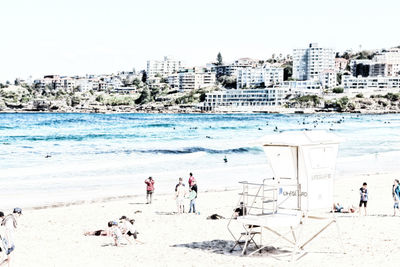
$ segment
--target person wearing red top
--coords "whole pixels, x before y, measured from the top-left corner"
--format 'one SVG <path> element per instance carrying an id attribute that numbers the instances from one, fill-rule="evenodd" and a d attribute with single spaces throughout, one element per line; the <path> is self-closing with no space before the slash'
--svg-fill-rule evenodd
<path id="1" fill-rule="evenodd" d="M 152 195 L 154 191 L 154 181 L 151 176 L 150 178 L 149 176 L 149 178 L 145 180 L 145 184 L 147 185 L 146 188 L 146 192 L 147 192 L 146 196 L 147 200 L 147 204 L 151 204 L 152 202 Z"/>
<path id="2" fill-rule="evenodd" d="M 193 182 L 196 181 L 195 178 L 194 178 L 192 173 L 188 174 L 190 175 L 188 182 L 190 188 L 191 187 L 193 186 Z"/>

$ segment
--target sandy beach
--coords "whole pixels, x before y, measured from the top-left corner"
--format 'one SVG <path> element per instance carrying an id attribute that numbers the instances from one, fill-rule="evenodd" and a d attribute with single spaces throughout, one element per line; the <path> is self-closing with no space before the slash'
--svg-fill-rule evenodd
<path id="1" fill-rule="evenodd" d="M 176 207 L 173 195 L 154 195 L 153 205 L 145 205 L 145 195 L 121 200 L 42 209 L 25 209 L 24 214 L 19 221 L 16 237 L 16 247 L 13 266 L 169 266 L 287 266 L 289 258 L 281 252 L 288 248 L 285 243 L 273 243 L 270 252 L 248 257 L 241 257 L 239 251 L 228 253 L 234 241 L 227 230 L 228 219 L 216 220 L 206 220 L 207 216 L 216 213 L 228 218 L 232 215 L 232 211 L 238 200 L 239 185 L 236 190 L 231 190 L 216 192 L 199 192 L 197 208 L 201 215 L 185 214 L 174 214 Z M 339 214 L 338 219 L 346 251 L 342 255 L 335 226 L 330 228 L 306 247 L 308 254 L 294 264 L 301 266 L 341 265 L 346 266 L 396 266 L 400 258 L 400 248 L 399 217 L 393 217 L 391 190 L 392 180 L 399 177 L 395 174 L 372 174 L 367 176 L 337 177 L 335 183 L 335 199 L 345 206 L 358 204 L 359 197 L 358 190 L 363 181 L 367 181 L 370 192 L 370 200 L 368 204 L 368 216 L 364 217 L 357 214 Z M 84 231 L 105 229 L 107 221 L 119 218 L 122 214 L 135 219 L 139 237 L 144 244 L 135 244 L 118 247 L 113 246 L 111 237 L 83 236 Z M 318 228 L 319 224 L 310 224 L 305 229 L 305 234 L 314 231 Z M 266 242 L 270 237 L 265 232 L 263 237 Z M 276 256 L 282 259 L 277 261 Z"/>

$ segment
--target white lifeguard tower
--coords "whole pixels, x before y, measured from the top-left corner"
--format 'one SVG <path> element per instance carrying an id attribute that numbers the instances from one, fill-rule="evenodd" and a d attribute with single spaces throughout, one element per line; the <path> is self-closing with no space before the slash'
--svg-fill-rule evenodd
<path id="1" fill-rule="evenodd" d="M 340 140 L 336 135 L 323 131 L 302 131 L 300 132 L 287 132 L 263 137 L 260 142 L 266 154 L 274 175 L 274 178 L 264 179 L 261 184 L 245 182 L 241 182 L 243 189 L 237 207 L 241 203 L 242 208 L 240 216 L 233 220 L 239 214 L 233 215 L 228 225 L 228 229 L 236 241 L 235 245 L 232 250 L 237 246 L 242 247 L 242 255 L 246 254 L 249 244 L 253 243 L 256 249 L 250 255 L 260 251 L 267 246 L 262 243 L 264 229 L 292 245 L 292 261 L 297 252 L 304 251 L 305 246 L 333 223 L 337 224 L 333 211 L 331 215 L 326 214 L 333 208 L 333 184 L 338 146 Z M 303 225 L 310 224 L 313 220 L 326 220 L 326 224 L 314 234 L 306 238 L 301 235 Z M 234 220 L 242 225 L 245 231 L 236 236 L 231 227 Z M 339 228 L 337 228 L 341 244 L 343 249 Z M 260 237 L 259 242 L 256 241 L 258 234 Z M 285 233 L 281 232 L 286 228 Z"/>

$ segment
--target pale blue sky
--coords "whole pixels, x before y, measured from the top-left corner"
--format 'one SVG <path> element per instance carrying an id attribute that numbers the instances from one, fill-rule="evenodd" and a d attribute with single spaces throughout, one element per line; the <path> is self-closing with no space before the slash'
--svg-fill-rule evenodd
<path id="1" fill-rule="evenodd" d="M 115 0 L 111 1 L 101 0 L 0 0 L 0 81 L 31 75 L 35 78 L 47 74 L 55 73 L 68 75 L 91 73 L 111 73 L 119 70 L 144 69 L 147 59 L 158 59 L 165 55 L 171 55 L 184 61 L 190 65 L 201 65 L 214 60 L 219 50 L 227 61 L 242 57 L 267 58 L 273 53 L 290 53 L 293 48 L 306 46 L 310 42 L 317 42 L 324 46 L 332 47 L 339 51 L 350 49 L 358 49 L 359 45 L 366 49 L 389 47 L 400 45 L 399 24 L 400 1 L 392 0 L 338 0 L 334 1 L 314 0 L 288 0 L 284 1 L 254 0 L 204 0 L 200 1 L 180 0 Z"/>

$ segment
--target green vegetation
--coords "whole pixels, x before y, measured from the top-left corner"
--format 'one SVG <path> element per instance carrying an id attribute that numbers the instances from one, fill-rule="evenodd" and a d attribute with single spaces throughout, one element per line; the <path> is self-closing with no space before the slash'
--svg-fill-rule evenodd
<path id="1" fill-rule="evenodd" d="M 336 77 L 337 75 L 336 79 L 337 77 L 337 83 L 340 84 L 342 83 L 342 73 L 337 73 Z"/>
<path id="2" fill-rule="evenodd" d="M 400 98 L 400 93 L 394 94 L 396 93 L 388 93 L 383 97 L 391 101 L 398 101 Z"/>
<path id="3" fill-rule="evenodd" d="M 147 75 L 146 71 L 143 71 L 142 76 L 142 82 L 145 83 L 147 82 Z"/>
<path id="4" fill-rule="evenodd" d="M 139 97 L 135 101 L 136 104 L 146 104 L 150 102 L 151 98 L 151 93 L 148 87 L 146 87 L 148 86 L 144 87 Z"/>
<path id="5" fill-rule="evenodd" d="M 360 93 L 356 95 L 356 98 L 363 98 L 364 97 L 362 93 Z"/>
<path id="6" fill-rule="evenodd" d="M 221 83 L 222 86 L 229 89 L 236 89 L 237 85 L 237 81 L 235 76 L 229 76 L 223 75 L 218 78 L 218 82 Z"/>
<path id="7" fill-rule="evenodd" d="M 319 96 L 315 95 L 307 95 L 299 97 L 298 97 L 291 100 L 291 105 L 289 106 L 295 106 L 299 105 L 301 107 L 307 107 L 307 108 L 311 107 L 315 107 L 321 104 L 321 99 Z"/>
<path id="8" fill-rule="evenodd" d="M 288 62 L 281 66 L 283 69 L 284 67 L 284 81 L 287 81 L 291 79 L 292 78 L 293 70 L 293 62 L 291 61 L 289 62 Z"/>
<path id="9" fill-rule="evenodd" d="M 344 91 L 344 89 L 340 87 L 335 87 L 337 88 L 333 88 L 332 92 L 337 94 L 345 92 Z"/>
<path id="10" fill-rule="evenodd" d="M 217 60 L 216 65 L 221 66 L 219 65 L 223 65 L 223 59 L 221 53 L 219 52 L 216 59 Z"/>

